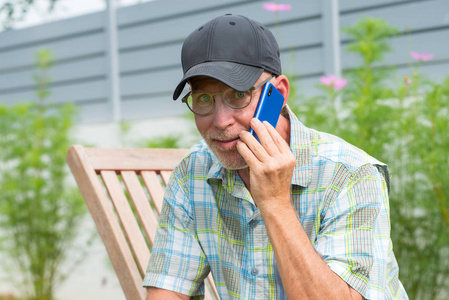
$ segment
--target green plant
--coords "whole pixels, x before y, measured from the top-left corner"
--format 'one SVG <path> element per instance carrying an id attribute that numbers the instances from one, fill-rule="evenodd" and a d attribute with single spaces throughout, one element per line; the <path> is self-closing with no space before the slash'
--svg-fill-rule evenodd
<path id="1" fill-rule="evenodd" d="M 425 82 L 421 85 L 426 90 L 422 93 L 418 93 L 419 79 L 420 75 L 415 73 L 413 83 L 409 86 L 403 87 L 399 94 L 399 105 L 396 116 L 396 132 L 398 136 L 392 168 L 396 171 L 397 176 L 394 182 L 398 187 L 391 196 L 391 207 L 393 235 L 397 257 L 400 263 L 405 285 L 412 299 L 435 299 L 440 295 L 449 292 L 449 225 L 448 206 L 449 188 L 447 184 L 449 177 L 449 165 L 447 159 L 447 154 L 449 150 L 449 136 L 446 129 L 449 116 L 447 108 L 449 104 L 449 77 L 440 84 Z"/>
<path id="2" fill-rule="evenodd" d="M 130 133 L 132 128 L 132 123 L 128 121 L 120 121 L 119 124 L 119 137 L 120 143 L 122 147 L 128 147 L 130 143 L 129 138 Z"/>
<path id="3" fill-rule="evenodd" d="M 181 148 L 179 141 L 181 137 L 180 135 L 172 134 L 173 135 L 155 137 L 147 140 L 142 143 L 142 147 L 149 148 Z"/>
<path id="4" fill-rule="evenodd" d="M 358 56 L 360 67 L 344 71 L 349 84 L 340 95 L 342 102 L 337 114 L 331 112 L 336 111 L 336 91 L 332 87 L 325 87 L 325 95 L 307 99 L 300 99 L 301 103 L 293 106 L 306 125 L 325 131 L 336 134 L 389 165 L 391 175 L 392 189 L 390 195 L 391 234 L 395 253 L 400 269 L 400 278 L 405 287 L 410 299 L 434 299 L 449 294 L 449 195 L 449 163 L 446 156 L 449 151 L 449 135 L 446 129 L 449 117 L 449 77 L 440 84 L 426 81 L 419 67 L 414 66 L 413 75 L 399 81 L 394 79 L 394 70 L 380 65 L 389 49 L 388 38 L 399 32 L 382 20 L 367 18 L 344 30 L 352 40 L 346 49 Z M 431 59 L 431 55 L 415 55 L 421 61 Z"/>
<path id="5" fill-rule="evenodd" d="M 194 117 L 192 112 L 188 111 L 181 117 L 188 121 L 189 125 L 192 127 L 189 134 L 185 135 L 173 133 L 163 136 L 159 136 L 151 138 L 145 139 L 138 144 L 139 147 L 150 148 L 189 148 L 201 139 L 199 134 L 194 125 Z"/>
<path id="6" fill-rule="evenodd" d="M 11 106 L 0 106 L 0 185 L 0 218 L 1 238 L 0 249 L 11 259 L 5 267 L 20 272 L 21 278 L 16 281 L 18 290 L 23 292 L 26 299 L 45 300 L 52 300 L 56 284 L 61 282 L 69 275 L 61 270 L 61 265 L 64 261 L 74 239 L 77 235 L 78 226 L 85 213 L 85 207 L 78 190 L 66 181 L 67 170 L 65 162 L 65 154 L 70 144 L 70 129 L 72 128 L 75 112 L 73 105 L 50 105 L 45 102 L 50 93 L 47 87 L 50 81 L 47 72 L 53 61 L 53 57 L 49 51 L 41 50 L 37 53 L 36 64 L 41 74 L 34 76 L 38 86 L 36 91 L 38 103 L 19 104 Z M 4 266 L 8 261 L 1 262 Z"/>
<path id="7" fill-rule="evenodd" d="M 40 1 L 38 6 L 38 1 L 34 0 L 19 0 L 21 1 L 14 0 L 3 0 L 0 6 L 0 18 L 2 25 L 4 29 L 9 29 L 13 27 L 16 22 L 23 20 L 33 7 L 40 6 L 45 2 L 46 2 L 47 7 L 46 9 L 48 13 L 52 13 L 58 0 L 48 0 Z"/>

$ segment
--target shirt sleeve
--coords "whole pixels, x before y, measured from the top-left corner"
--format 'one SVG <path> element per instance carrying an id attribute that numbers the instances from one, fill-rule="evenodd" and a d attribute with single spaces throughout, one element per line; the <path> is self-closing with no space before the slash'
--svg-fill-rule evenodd
<path id="1" fill-rule="evenodd" d="M 315 245 L 315 249 L 332 271 L 338 275 L 349 285 L 361 294 L 366 299 L 370 299 L 368 286 L 374 278 L 373 284 L 386 285 L 383 279 L 387 278 L 387 260 L 391 246 L 388 205 L 388 193 L 386 181 L 373 165 L 367 164 L 362 166 L 352 173 L 346 170 L 347 178 L 336 198 L 331 200 L 327 210 L 323 212 L 320 229 Z M 381 290 L 386 286 L 380 286 Z M 334 184 L 333 189 L 337 188 Z"/>
<path id="2" fill-rule="evenodd" d="M 207 262 L 198 240 L 195 229 L 195 222 L 189 200 L 189 192 L 183 179 L 179 168 L 174 170 L 165 192 L 163 205 L 150 258 L 145 277 L 143 281 L 143 286 L 148 287 L 155 287 L 165 289 L 192 296 L 193 299 L 202 299 L 204 294 L 204 280 L 208 275 L 210 268 Z"/>

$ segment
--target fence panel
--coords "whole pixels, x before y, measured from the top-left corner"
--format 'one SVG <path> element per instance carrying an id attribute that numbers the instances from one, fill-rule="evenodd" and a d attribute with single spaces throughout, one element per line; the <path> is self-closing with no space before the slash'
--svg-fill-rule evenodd
<path id="1" fill-rule="evenodd" d="M 148 2 L 118 9 L 117 14 L 121 102 L 120 108 L 123 119 L 151 118 L 180 115 L 187 110 L 180 102 L 171 100 L 173 90 L 182 76 L 180 53 L 183 41 L 191 31 L 213 17 L 227 13 L 241 14 L 257 20 L 271 29 L 279 41 L 284 73 L 290 75 L 302 94 L 309 95 L 315 93 L 315 85 L 326 68 L 322 6 L 324 0 L 292 1 L 292 10 L 277 13 L 264 10 L 262 6 L 265 1 L 220 0 L 216 1 L 194 0 L 169 0 Z M 55 64 L 49 72 L 52 82 L 50 86 L 52 93 L 48 99 L 49 103 L 62 103 L 73 101 L 80 107 L 80 123 L 112 122 L 112 103 L 109 98 L 110 92 L 107 40 L 107 12 L 98 12 L 82 16 L 23 29 L 0 32 L 0 103 L 14 103 L 18 101 L 36 101 L 35 91 L 36 85 L 32 78 L 37 71 L 33 64 L 36 51 L 40 48 L 49 48 L 54 52 L 56 59 Z M 403 34 L 391 38 L 392 52 L 386 58 L 384 64 L 399 67 L 398 74 L 406 74 L 410 51 L 428 51 L 435 54 L 435 59 L 422 65 L 421 70 L 431 72 L 431 78 L 437 80 L 446 75 L 449 63 L 449 40 L 440 38 L 449 34 L 449 2 L 445 0 L 339 0 L 341 27 L 353 25 L 363 16 L 383 18 L 400 29 Z M 359 62 L 356 57 L 342 50 L 341 64 L 343 68 L 352 68 Z M 342 33 L 340 42 L 344 48 L 349 38 Z"/>

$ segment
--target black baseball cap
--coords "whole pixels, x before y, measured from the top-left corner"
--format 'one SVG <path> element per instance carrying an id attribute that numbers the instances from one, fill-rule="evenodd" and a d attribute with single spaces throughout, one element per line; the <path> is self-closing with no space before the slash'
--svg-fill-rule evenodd
<path id="1" fill-rule="evenodd" d="M 279 47 L 275 38 L 270 30 L 258 22 L 244 16 L 228 14 L 213 19 L 201 26 L 190 34 L 184 42 L 181 57 L 184 76 L 174 91 L 173 100 L 177 100 L 189 79 L 196 76 L 207 76 L 218 80 L 238 91 L 245 91 L 250 89 L 260 77 L 264 70 L 276 75 L 282 75 Z"/>

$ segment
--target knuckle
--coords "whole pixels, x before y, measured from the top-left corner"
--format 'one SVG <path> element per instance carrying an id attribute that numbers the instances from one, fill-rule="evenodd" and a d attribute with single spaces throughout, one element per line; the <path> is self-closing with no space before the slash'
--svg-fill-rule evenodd
<path id="1" fill-rule="evenodd" d="M 272 173 L 274 170 L 274 168 L 272 164 L 271 163 L 267 163 L 263 169 L 263 173 L 266 175 Z"/>
<path id="2" fill-rule="evenodd" d="M 295 157 L 292 157 L 290 160 L 289 166 L 295 167 L 297 162 Z"/>
<path id="3" fill-rule="evenodd" d="M 261 142 L 262 146 L 266 149 L 269 149 L 271 147 L 271 143 L 270 143 L 265 140 L 264 140 L 262 141 Z"/>

